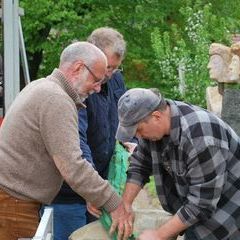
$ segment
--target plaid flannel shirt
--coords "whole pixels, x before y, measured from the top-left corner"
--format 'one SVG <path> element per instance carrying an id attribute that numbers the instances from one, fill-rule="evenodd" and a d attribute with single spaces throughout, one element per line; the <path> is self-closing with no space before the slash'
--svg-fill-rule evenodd
<path id="1" fill-rule="evenodd" d="M 205 110 L 182 102 L 167 100 L 171 111 L 171 128 L 170 135 L 164 137 L 158 141 L 140 140 L 137 150 L 130 158 L 130 164 L 128 172 L 128 181 L 142 186 L 149 181 L 149 176 L 153 175 L 155 180 L 158 197 L 164 209 L 173 214 L 177 214 L 184 224 L 191 226 L 197 238 L 203 240 L 232 239 L 240 239 L 240 139 L 232 129 L 219 118 Z"/>

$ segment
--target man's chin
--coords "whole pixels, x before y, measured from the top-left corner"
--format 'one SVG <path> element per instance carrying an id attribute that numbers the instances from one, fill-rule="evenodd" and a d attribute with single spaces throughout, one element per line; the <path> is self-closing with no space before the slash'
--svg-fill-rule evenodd
<path id="1" fill-rule="evenodd" d="M 87 98 L 88 97 L 80 97 L 81 101 L 84 102 Z"/>
<path id="2" fill-rule="evenodd" d="M 96 92 L 94 91 L 92 91 L 88 93 L 87 97 L 93 94 L 94 93 Z"/>
<path id="3" fill-rule="evenodd" d="M 162 137 L 154 137 L 148 140 L 152 141 L 158 141 L 162 139 Z"/>
<path id="4" fill-rule="evenodd" d="M 83 103 L 86 99 L 87 99 L 89 95 L 81 95 L 83 94 L 79 95 L 80 98 Z"/>
<path id="5" fill-rule="evenodd" d="M 96 92 L 94 91 L 89 92 L 88 94 L 84 94 L 83 96 L 83 94 L 79 95 L 80 99 L 83 101 L 85 101 L 88 97 L 94 93 Z"/>

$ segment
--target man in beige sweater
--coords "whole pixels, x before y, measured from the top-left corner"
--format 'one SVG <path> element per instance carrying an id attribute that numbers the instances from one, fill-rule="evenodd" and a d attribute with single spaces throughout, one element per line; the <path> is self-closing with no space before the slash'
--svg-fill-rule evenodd
<path id="1" fill-rule="evenodd" d="M 86 42 L 76 42 L 65 48 L 61 55 L 59 68 L 54 70 L 51 75 L 33 82 L 23 89 L 12 104 L 6 115 L 0 131 L 0 240 L 15 240 L 21 237 L 33 237 L 38 224 L 38 210 L 40 203 L 49 204 L 57 194 L 64 179 L 77 193 L 96 206 L 105 208 L 110 213 L 113 220 L 112 231 L 118 226 L 119 234 L 119 239 L 128 237 L 132 230 L 132 214 L 126 211 L 119 196 L 115 193 L 107 181 L 103 180 L 87 161 L 81 157 L 81 152 L 79 145 L 78 125 L 77 112 L 80 107 L 84 107 L 82 102 L 89 94 L 100 91 L 102 80 L 106 75 L 107 61 L 103 52 L 93 45 Z"/>

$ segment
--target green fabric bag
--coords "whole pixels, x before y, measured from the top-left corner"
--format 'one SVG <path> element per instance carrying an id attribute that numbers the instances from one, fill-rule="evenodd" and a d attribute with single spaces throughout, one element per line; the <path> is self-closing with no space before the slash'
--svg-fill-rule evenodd
<path id="1" fill-rule="evenodd" d="M 108 180 L 109 182 L 118 193 L 120 195 L 122 195 L 124 190 L 127 178 L 127 176 L 126 172 L 128 168 L 129 164 L 128 157 L 129 159 L 130 153 L 117 141 L 115 146 L 114 153 L 111 159 L 109 166 Z M 105 230 L 109 232 L 112 222 L 110 215 L 110 214 L 103 210 L 103 212 L 100 218 L 100 221 L 105 229 Z M 117 240 L 117 232 L 115 231 L 112 237 L 113 240 Z M 133 234 L 132 236 L 127 239 L 129 240 L 134 240 L 135 236 Z"/>

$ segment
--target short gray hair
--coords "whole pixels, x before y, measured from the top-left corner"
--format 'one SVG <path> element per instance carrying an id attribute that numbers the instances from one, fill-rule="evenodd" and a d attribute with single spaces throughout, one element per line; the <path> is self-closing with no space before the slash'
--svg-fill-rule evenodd
<path id="1" fill-rule="evenodd" d="M 74 61 L 83 60 L 86 65 L 91 66 L 97 61 L 104 58 L 107 64 L 107 60 L 105 54 L 98 48 L 94 45 L 88 42 L 82 42 L 78 41 L 71 44 L 66 47 L 61 54 L 60 59 L 60 65 L 62 65 L 68 63 L 70 64 L 76 62 Z"/>
<path id="2" fill-rule="evenodd" d="M 88 37 L 87 41 L 93 44 L 102 50 L 103 52 L 108 49 L 114 54 L 115 54 L 121 58 L 122 59 L 123 59 L 126 49 L 126 43 L 123 37 L 123 35 L 116 30 L 112 28 L 106 27 L 102 27 L 93 31 L 89 37 Z"/>

